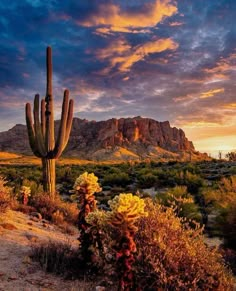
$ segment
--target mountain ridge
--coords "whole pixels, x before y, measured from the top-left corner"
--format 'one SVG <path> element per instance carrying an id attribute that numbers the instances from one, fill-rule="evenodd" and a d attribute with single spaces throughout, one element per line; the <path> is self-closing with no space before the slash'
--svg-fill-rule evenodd
<path id="1" fill-rule="evenodd" d="M 187 139 L 183 130 L 175 127 L 171 127 L 169 121 L 160 122 L 150 118 L 145 118 L 138 116 L 137 117 L 123 118 L 118 119 L 114 118 L 103 121 L 89 121 L 85 119 L 75 118 L 74 117 L 69 141 L 63 156 L 68 156 L 96 160 L 102 160 L 112 158 L 113 155 L 119 156 L 119 159 L 132 159 L 157 158 L 161 156 L 175 158 L 188 155 L 202 157 L 207 156 L 196 151 L 192 142 Z M 13 152 L 30 155 L 32 154 L 28 140 L 26 125 L 18 124 L 7 131 L 0 132 L 0 151 L 4 151 Z M 57 132 L 59 125 L 59 121 L 55 122 Z"/>

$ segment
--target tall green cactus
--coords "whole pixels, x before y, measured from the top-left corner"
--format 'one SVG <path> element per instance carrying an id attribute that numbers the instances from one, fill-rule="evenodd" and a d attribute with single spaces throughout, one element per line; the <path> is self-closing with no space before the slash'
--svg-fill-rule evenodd
<path id="1" fill-rule="evenodd" d="M 60 157 L 68 142 L 73 119 L 73 99 L 69 100 L 69 90 L 64 90 L 64 97 L 62 107 L 61 120 L 57 139 L 55 143 L 54 126 L 54 114 L 53 109 L 54 105 L 52 87 L 52 52 L 51 47 L 47 47 L 47 56 L 46 60 L 47 74 L 47 79 L 46 94 L 45 98 L 41 100 L 41 114 L 39 114 L 40 108 L 40 99 L 39 94 L 35 95 L 34 103 L 33 118 L 32 120 L 31 107 L 30 103 L 26 103 L 26 122 L 28 131 L 28 135 L 31 148 L 34 154 L 42 160 L 43 176 L 43 183 L 44 191 L 48 193 L 53 197 L 55 193 L 55 160 Z"/>

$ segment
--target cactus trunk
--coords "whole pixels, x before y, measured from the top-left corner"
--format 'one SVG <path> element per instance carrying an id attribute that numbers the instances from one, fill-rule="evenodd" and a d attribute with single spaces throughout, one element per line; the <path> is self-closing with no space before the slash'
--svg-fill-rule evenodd
<path id="1" fill-rule="evenodd" d="M 49 193 L 49 194 L 53 200 L 54 199 L 55 187 L 56 178 L 55 169 L 55 159 L 52 159 L 42 158 L 43 179 L 43 186 L 44 192 Z"/>
<path id="2" fill-rule="evenodd" d="M 42 160 L 43 176 L 43 183 L 44 191 L 48 193 L 53 199 L 55 194 L 55 184 L 56 180 L 55 175 L 55 160 L 60 157 L 67 144 L 71 129 L 73 118 L 73 100 L 69 100 L 69 91 L 65 89 L 62 108 L 61 121 L 58 136 L 55 144 L 54 125 L 54 114 L 53 110 L 54 104 L 52 86 L 52 51 L 50 47 L 48 47 L 46 61 L 47 75 L 46 94 L 45 98 L 41 100 L 41 107 L 40 104 L 40 97 L 37 93 L 35 96 L 34 103 L 33 118 L 32 118 L 30 102 L 26 104 L 26 120 L 30 145 L 34 154 Z M 41 108 L 41 114 L 40 111 L 40 106 Z"/>

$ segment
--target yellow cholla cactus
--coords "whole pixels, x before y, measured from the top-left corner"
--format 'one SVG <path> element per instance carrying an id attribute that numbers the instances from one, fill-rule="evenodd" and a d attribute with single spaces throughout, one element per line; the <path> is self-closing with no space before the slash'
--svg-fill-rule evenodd
<path id="1" fill-rule="evenodd" d="M 93 226 L 97 226 L 100 227 L 104 225 L 105 224 L 106 224 L 107 219 L 107 215 L 105 211 L 98 210 L 94 210 L 96 211 L 91 212 L 87 215 L 85 219 L 87 223 Z"/>
<path id="2" fill-rule="evenodd" d="M 26 186 L 21 186 L 20 192 L 22 196 L 23 195 L 24 195 L 28 197 L 31 195 L 31 191 L 30 187 Z"/>
<path id="3" fill-rule="evenodd" d="M 133 229 L 134 230 L 136 229 L 134 225 L 134 224 L 139 217 L 143 216 L 147 216 L 147 213 L 144 208 L 145 208 L 145 204 L 144 200 L 130 193 L 122 193 L 118 196 L 114 196 L 116 197 L 112 200 L 108 202 L 112 211 L 111 211 L 109 215 L 110 217 L 110 222 L 113 226 L 117 226 L 117 227 L 123 224 L 129 228 Z"/>
<path id="4" fill-rule="evenodd" d="M 76 191 L 82 191 L 88 194 L 88 195 L 92 195 L 97 192 L 100 192 L 102 189 L 98 183 L 98 177 L 95 176 L 94 173 L 91 173 L 85 172 L 77 178 L 74 184 L 73 189 Z"/>

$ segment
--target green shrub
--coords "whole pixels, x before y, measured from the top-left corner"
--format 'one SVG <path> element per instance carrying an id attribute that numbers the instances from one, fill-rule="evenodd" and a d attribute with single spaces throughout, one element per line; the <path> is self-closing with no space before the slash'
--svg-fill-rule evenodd
<path id="1" fill-rule="evenodd" d="M 224 216 L 220 224 L 221 230 L 224 238 L 224 242 L 226 246 L 236 250 L 236 203 L 233 203 L 227 210 L 227 211 Z"/>
<path id="2" fill-rule="evenodd" d="M 157 184 L 159 180 L 158 177 L 151 173 L 149 173 L 139 176 L 138 181 L 138 183 L 139 187 L 144 189 L 145 188 L 149 188 L 153 187 Z"/>
<path id="3" fill-rule="evenodd" d="M 186 218 L 189 220 L 194 220 L 198 222 L 202 222 L 202 217 L 199 208 L 195 203 L 194 201 L 194 197 L 188 193 L 187 188 L 186 186 L 178 186 L 169 189 L 164 192 L 165 193 L 157 194 L 155 198 L 158 202 L 166 206 L 173 206 L 175 207 L 175 211 L 178 216 Z"/>
<path id="4" fill-rule="evenodd" d="M 117 172 L 118 173 L 114 173 L 108 174 L 104 177 L 102 185 L 114 186 L 119 186 L 124 187 L 131 183 L 131 180 L 128 174 L 127 173 Z"/>

